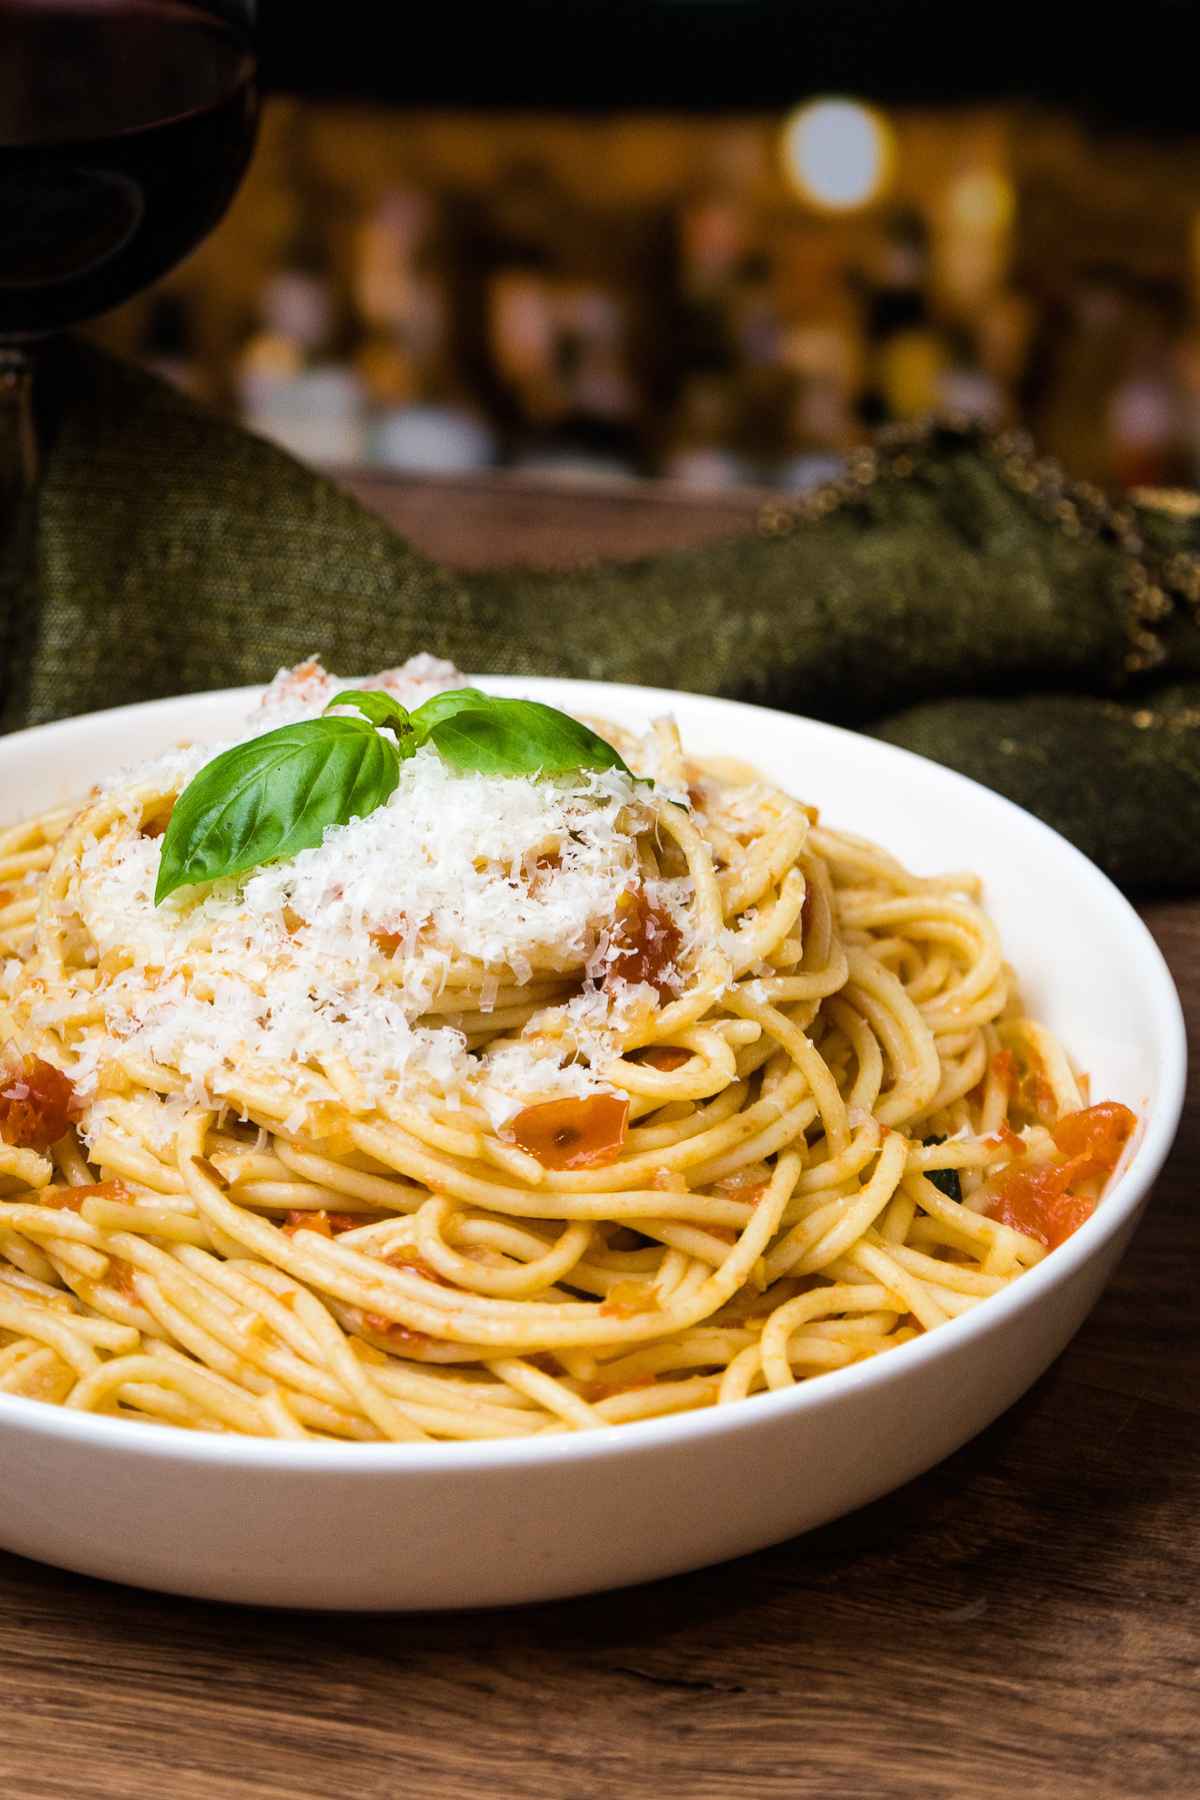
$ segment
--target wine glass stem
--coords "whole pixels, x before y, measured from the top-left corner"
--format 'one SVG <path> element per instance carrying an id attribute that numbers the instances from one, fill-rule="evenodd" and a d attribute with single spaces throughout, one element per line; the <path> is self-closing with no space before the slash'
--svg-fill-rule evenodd
<path id="1" fill-rule="evenodd" d="M 8 716 L 19 646 L 27 635 L 34 595 L 29 591 L 35 564 L 35 514 L 38 471 L 38 450 L 33 397 L 33 360 L 27 351 L 17 346 L 0 345 L 0 729 L 17 721 Z"/>

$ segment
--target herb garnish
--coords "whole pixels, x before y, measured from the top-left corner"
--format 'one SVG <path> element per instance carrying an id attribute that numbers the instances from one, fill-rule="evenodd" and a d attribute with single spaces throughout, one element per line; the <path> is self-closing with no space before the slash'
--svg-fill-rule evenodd
<path id="1" fill-rule="evenodd" d="M 401 763 L 429 742 L 454 769 L 498 775 L 536 776 L 615 768 L 631 774 L 617 750 L 578 721 L 540 702 L 489 696 L 474 688 L 437 693 L 411 713 L 390 695 L 378 690 L 346 690 L 333 698 L 322 717 L 285 726 L 230 749 L 204 766 L 179 796 L 165 834 L 155 894 L 156 906 L 180 887 L 231 876 L 319 845 L 327 828 L 370 813 L 385 802 L 397 786 Z M 352 706 L 358 716 L 331 712 Z"/>
<path id="2" fill-rule="evenodd" d="M 945 1196 L 958 1203 L 962 1203 L 961 1177 L 958 1168 L 926 1169 L 925 1176 L 928 1181 Z M 926 1136 L 922 1141 L 925 1147 L 937 1146 L 947 1141 L 945 1136 Z"/>

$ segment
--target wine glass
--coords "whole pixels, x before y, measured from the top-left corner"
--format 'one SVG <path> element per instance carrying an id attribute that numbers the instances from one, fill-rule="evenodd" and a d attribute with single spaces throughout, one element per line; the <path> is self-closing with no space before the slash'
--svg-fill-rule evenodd
<path id="1" fill-rule="evenodd" d="M 237 189 L 253 149 L 258 109 L 257 69 L 251 38 L 253 0 L 0 0 L 0 685 L 5 677 L 5 616 L 12 632 L 21 602 L 19 587 L 30 561 L 38 458 L 33 406 L 34 353 L 40 340 L 122 303 L 180 261 L 217 224 Z"/>

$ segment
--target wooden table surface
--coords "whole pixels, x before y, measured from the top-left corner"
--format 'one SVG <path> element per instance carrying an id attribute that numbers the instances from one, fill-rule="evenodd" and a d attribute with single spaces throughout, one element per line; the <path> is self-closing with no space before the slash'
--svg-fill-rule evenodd
<path id="1" fill-rule="evenodd" d="M 737 1800 L 760 1796 L 870 1797 L 1200 1796 L 1200 1358 L 1196 1282 L 1200 1251 L 1200 1086 L 1194 1078 L 1182 1133 L 1144 1224 L 1114 1283 L 1068 1351 L 1030 1394 L 984 1434 L 930 1474 L 841 1522 L 742 1561 L 644 1588 L 519 1611 L 412 1617 L 289 1615 L 153 1597 L 0 1556 L 0 1797 L 4 1800 L 183 1800 L 509 1796 L 541 1800 L 602 1796 Z M 391 483 L 371 478 L 358 491 L 434 553 L 467 564 L 499 558 L 551 561 L 700 540 L 753 516 L 753 499 L 700 502 L 677 493 L 596 488 L 567 494 L 502 480 Z M 1145 907 L 1193 1019 L 1200 1017 L 1200 902 Z M 337 1519 L 330 1519 L 329 1556 L 337 1557 Z"/>

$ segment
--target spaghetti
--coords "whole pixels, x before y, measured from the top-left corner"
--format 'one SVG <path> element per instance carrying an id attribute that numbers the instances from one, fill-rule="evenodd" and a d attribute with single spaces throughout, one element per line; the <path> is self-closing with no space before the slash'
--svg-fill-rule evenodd
<path id="1" fill-rule="evenodd" d="M 880 847 L 836 830 L 743 764 L 687 758 L 670 721 L 640 739 L 600 726 L 647 785 L 618 769 L 550 781 L 456 773 L 419 751 L 387 804 L 289 861 L 152 905 L 161 834 L 175 799 L 207 752 L 177 751 L 94 790 L 87 800 L 0 832 L 0 1392 L 183 1427 L 337 1441 L 492 1439 L 626 1423 L 777 1390 L 901 1345 L 1003 1290 L 1086 1219 L 1134 1127 L 1127 1109 L 1090 1098 L 1060 1045 L 1023 1011 L 974 875 L 914 877 Z M 334 685 L 313 663 L 277 681 L 247 732 L 319 711 Z M 402 696 L 449 685 L 453 674 L 424 659 L 377 681 Z"/>

